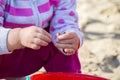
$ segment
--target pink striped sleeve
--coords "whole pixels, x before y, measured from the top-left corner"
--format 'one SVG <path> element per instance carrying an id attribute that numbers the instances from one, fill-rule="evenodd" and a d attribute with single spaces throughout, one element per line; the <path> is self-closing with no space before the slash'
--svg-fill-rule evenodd
<path id="1" fill-rule="evenodd" d="M 32 9 L 30 8 L 16 8 L 8 4 L 6 4 L 5 9 L 6 7 L 5 11 L 10 13 L 11 14 L 15 16 L 32 16 L 33 14 Z"/>
<path id="2" fill-rule="evenodd" d="M 0 5 L 3 5 L 4 4 L 4 0 L 0 0 Z"/>
<path id="3" fill-rule="evenodd" d="M 3 18 L 4 12 L 5 4 L 4 0 L 0 0 L 0 26 L 4 25 L 3 24 Z"/>

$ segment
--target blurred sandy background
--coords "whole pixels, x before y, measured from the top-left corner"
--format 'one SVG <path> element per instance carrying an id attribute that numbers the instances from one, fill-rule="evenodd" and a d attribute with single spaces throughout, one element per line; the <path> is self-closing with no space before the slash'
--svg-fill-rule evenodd
<path id="1" fill-rule="evenodd" d="M 85 37 L 85 41 L 83 46 L 79 50 L 79 55 L 82 65 L 82 69 L 83 73 L 88 74 L 95 75 L 108 78 L 112 80 L 120 80 L 120 0 L 77 0 L 77 10 L 79 17 L 79 24 L 83 33 Z"/>

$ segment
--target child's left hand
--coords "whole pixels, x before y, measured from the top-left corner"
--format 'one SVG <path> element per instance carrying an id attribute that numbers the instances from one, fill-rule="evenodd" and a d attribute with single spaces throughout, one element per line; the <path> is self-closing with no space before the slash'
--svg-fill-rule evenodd
<path id="1" fill-rule="evenodd" d="M 59 34 L 57 35 L 58 39 L 57 44 L 56 42 L 56 47 L 61 48 L 63 49 L 65 53 L 70 55 L 75 53 L 78 49 L 79 48 L 80 40 L 78 36 L 75 32 L 67 32 L 69 33 Z"/>

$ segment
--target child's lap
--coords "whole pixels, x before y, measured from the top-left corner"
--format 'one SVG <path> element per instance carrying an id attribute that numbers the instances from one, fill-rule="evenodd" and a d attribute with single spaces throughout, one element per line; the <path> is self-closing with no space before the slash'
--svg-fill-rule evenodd
<path id="1" fill-rule="evenodd" d="M 3 73 L 7 73 L 9 76 L 9 72 L 11 74 L 16 74 L 14 75 L 19 74 L 25 74 L 23 75 L 30 73 L 32 73 L 36 71 L 42 67 L 44 64 L 45 66 L 45 62 L 47 62 L 47 58 L 48 60 L 51 54 L 50 53 L 50 48 L 53 48 L 54 47 L 52 43 L 49 44 L 49 45 L 45 47 L 41 47 L 41 49 L 37 50 L 33 50 L 28 48 L 17 50 L 16 49 L 13 53 L 4 55 L 0 55 L 0 61 L 1 59 L 0 68 L 0 74 Z"/>
<path id="2" fill-rule="evenodd" d="M 12 76 L 15 77 L 20 77 L 28 75 L 37 71 L 42 67 L 44 66 L 46 70 L 50 72 L 57 71 L 57 72 L 64 71 L 75 71 L 76 73 L 76 69 L 78 73 L 79 72 L 80 66 L 77 54 L 70 56 L 66 56 L 59 51 L 53 44 L 54 43 L 50 43 L 49 45 L 45 47 L 40 47 L 42 48 L 38 50 L 34 50 L 27 48 L 19 50 L 15 50 L 13 53 L 5 55 L 1 55 L 0 57 L 1 61 L 0 66 L 0 73 L 2 76 L 2 73 L 4 77 Z M 72 65 L 74 66 L 71 66 Z M 0 77 L 1 79 L 1 76 Z"/>

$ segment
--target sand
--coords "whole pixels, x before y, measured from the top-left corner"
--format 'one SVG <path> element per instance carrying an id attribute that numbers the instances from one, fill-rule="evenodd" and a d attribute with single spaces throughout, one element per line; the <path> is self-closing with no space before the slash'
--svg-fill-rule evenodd
<path id="1" fill-rule="evenodd" d="M 77 0 L 77 10 L 79 17 L 79 25 L 84 34 L 85 38 L 83 46 L 79 49 L 79 56 L 81 61 L 82 67 L 82 72 L 86 74 L 94 75 L 108 78 L 112 80 L 120 80 L 120 0 Z"/>

